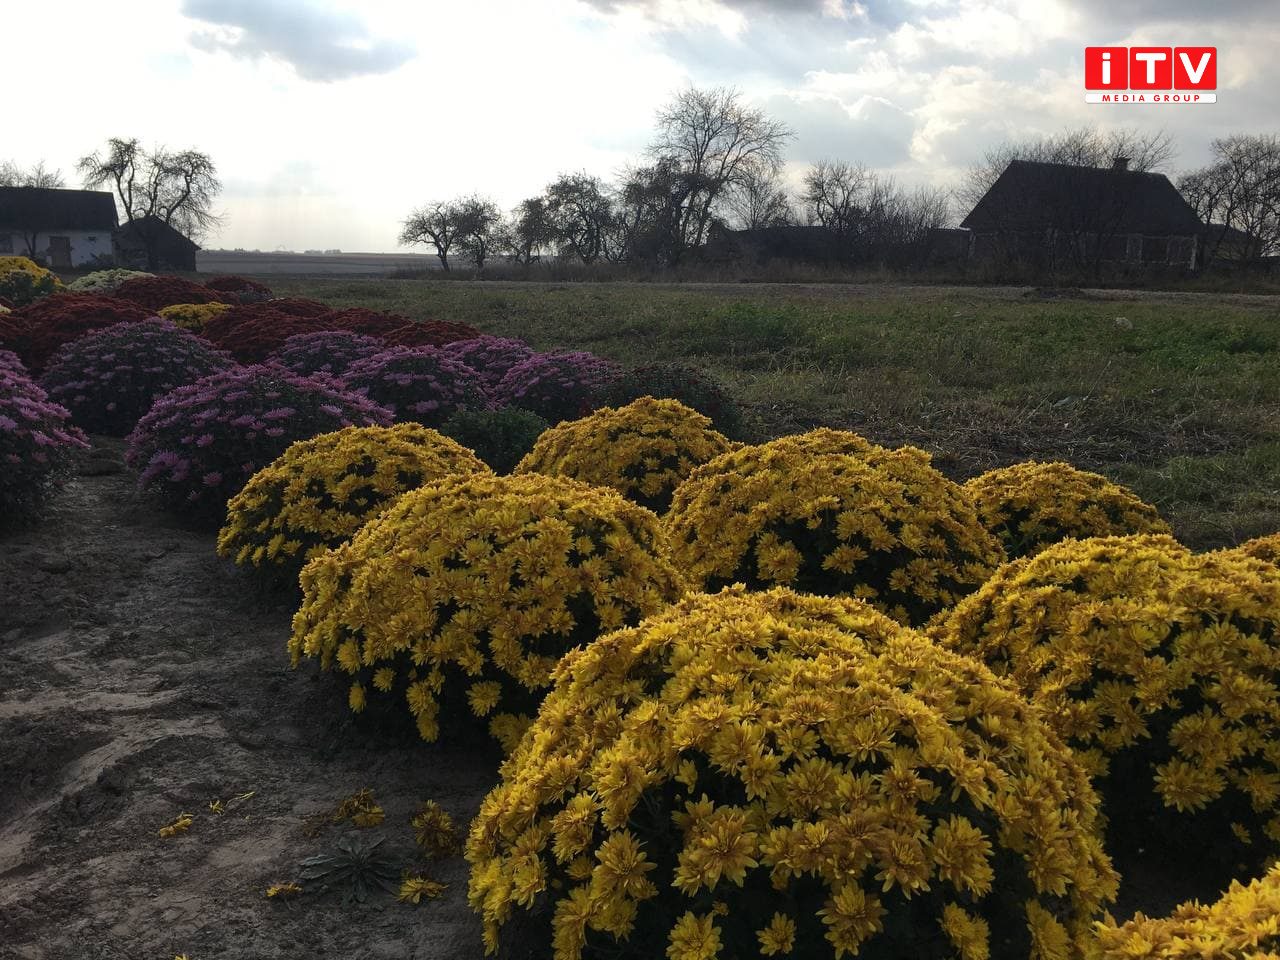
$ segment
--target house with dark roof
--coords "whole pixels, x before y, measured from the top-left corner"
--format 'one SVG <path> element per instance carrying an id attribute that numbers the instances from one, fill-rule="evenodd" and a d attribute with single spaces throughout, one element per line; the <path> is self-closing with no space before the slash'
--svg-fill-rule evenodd
<path id="1" fill-rule="evenodd" d="M 159 269 L 196 272 L 196 252 L 200 249 L 197 244 L 156 216 L 149 215 L 131 221 L 121 226 L 115 233 L 115 254 L 117 262 L 124 266 L 153 271 Z"/>
<path id="2" fill-rule="evenodd" d="M 1005 259 L 1052 267 L 1069 267 L 1097 271 L 1101 265 L 1121 265 L 1125 268 L 1170 267 L 1193 270 L 1200 266 L 1201 241 L 1205 228 L 1190 206 L 1164 174 L 1128 170 L 1128 158 L 1117 157 L 1110 168 L 1013 160 L 960 225 L 971 232 L 970 257 L 977 259 Z"/>
<path id="3" fill-rule="evenodd" d="M 87 266 L 101 258 L 110 259 L 113 255 L 112 235 L 118 223 L 114 196 L 108 192 L 30 187 L 0 187 L 0 255 L 17 255 L 26 256 L 55 270 Z"/>

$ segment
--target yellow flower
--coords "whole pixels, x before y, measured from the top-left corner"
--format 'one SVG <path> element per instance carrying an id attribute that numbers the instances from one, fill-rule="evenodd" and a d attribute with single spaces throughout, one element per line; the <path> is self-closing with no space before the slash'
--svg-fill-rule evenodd
<path id="1" fill-rule="evenodd" d="M 401 902 L 417 905 L 424 899 L 434 899 L 440 896 L 447 887 L 447 885 L 434 880 L 424 874 L 405 874 L 396 898 Z"/>
<path id="2" fill-rule="evenodd" d="M 157 834 L 162 838 L 171 838 L 187 831 L 194 822 L 194 818 L 192 814 L 183 812 L 179 814 L 177 818 L 170 823 L 160 828 Z"/>
<path id="3" fill-rule="evenodd" d="M 266 897 L 272 899 L 287 899 L 300 894 L 303 892 L 303 887 L 295 882 L 290 881 L 286 882 L 273 884 L 266 889 Z"/>
<path id="4" fill-rule="evenodd" d="M 796 928 L 794 921 L 784 913 L 775 913 L 769 924 L 757 932 L 761 954 L 765 956 L 784 955 L 789 955 L 794 947 Z"/>
<path id="5" fill-rule="evenodd" d="M 698 916 L 691 912 L 687 912 L 677 920 L 671 932 L 666 955 L 670 960 L 717 960 L 721 946 L 719 927 L 714 924 L 711 916 Z"/>
<path id="6" fill-rule="evenodd" d="M 354 712 L 358 713 L 363 711 L 366 705 L 366 694 L 365 687 L 359 683 L 353 683 L 349 690 L 349 708 Z"/>

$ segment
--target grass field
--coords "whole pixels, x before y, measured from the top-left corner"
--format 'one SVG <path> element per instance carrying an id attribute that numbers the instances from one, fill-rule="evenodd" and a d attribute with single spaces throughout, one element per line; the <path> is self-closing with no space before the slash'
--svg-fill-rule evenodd
<path id="1" fill-rule="evenodd" d="M 884 444 L 912 443 L 933 452 L 937 466 L 958 480 L 1021 459 L 1062 459 L 1128 484 L 1163 512 L 1185 543 L 1200 548 L 1225 545 L 1280 528 L 1280 298 L 1223 294 L 1089 292 L 1069 298 L 1045 297 L 1021 288 L 754 285 L 560 284 L 446 281 L 271 278 L 276 294 L 312 296 L 334 303 L 468 322 L 486 332 L 523 337 L 538 348 L 582 348 L 629 363 L 675 358 L 701 365 L 720 377 L 744 405 L 752 432 L 761 439 L 822 425 L 852 429 Z"/>

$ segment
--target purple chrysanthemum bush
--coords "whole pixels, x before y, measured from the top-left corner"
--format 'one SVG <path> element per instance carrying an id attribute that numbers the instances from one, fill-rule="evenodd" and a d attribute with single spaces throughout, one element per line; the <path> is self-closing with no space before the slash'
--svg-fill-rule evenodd
<path id="1" fill-rule="evenodd" d="M 220 523 L 225 517 L 226 503 L 256 471 L 279 457 L 292 443 L 349 426 L 389 425 L 392 419 L 390 411 L 327 380 L 303 378 L 277 365 L 234 367 L 163 395 L 140 421 L 129 438 L 127 463 L 139 473 L 139 486 L 194 517 Z"/>
<path id="2" fill-rule="evenodd" d="M 527 360 L 536 354 L 523 340 L 485 335 L 455 342 L 441 348 L 450 356 L 470 366 L 479 374 L 489 389 L 496 388 L 508 371 L 514 366 Z"/>
<path id="3" fill-rule="evenodd" d="M 357 362 L 366 359 L 386 350 L 388 345 L 380 338 L 342 330 L 295 334 L 286 339 L 283 345 L 270 356 L 270 360 L 302 376 L 311 376 L 318 373 L 341 377 Z"/>
<path id="4" fill-rule="evenodd" d="M 157 397 L 234 365 L 230 355 L 168 320 L 157 318 L 118 324 L 86 335 L 60 348 L 41 380 L 51 399 L 65 406 L 71 413 L 75 424 L 88 432 L 120 436 L 129 434 Z"/>
<path id="5" fill-rule="evenodd" d="M 556 351 L 536 354 L 510 368 L 493 392 L 499 404 L 519 407 L 533 412 L 554 424 L 567 419 L 576 419 L 588 414 L 601 405 L 604 392 L 618 376 L 621 369 L 617 363 L 584 351 Z"/>
<path id="6" fill-rule="evenodd" d="M 0 348 L 0 370 L 7 370 L 10 372 L 23 375 L 27 375 L 27 371 L 25 366 L 17 354 L 10 350 Z"/>
<path id="7" fill-rule="evenodd" d="M 479 374 L 469 366 L 449 356 L 441 348 L 395 346 L 352 365 L 342 379 L 348 389 L 390 409 L 398 422 L 416 422 L 437 428 L 458 410 L 486 409 L 492 404 Z"/>
<path id="8" fill-rule="evenodd" d="M 70 415 L 66 409 L 51 401 L 43 389 L 25 374 L 15 356 L 7 351 L 0 351 L 0 527 L 27 519 L 41 506 L 49 490 L 69 469 L 75 452 L 88 446 L 85 435 L 69 423 Z"/>

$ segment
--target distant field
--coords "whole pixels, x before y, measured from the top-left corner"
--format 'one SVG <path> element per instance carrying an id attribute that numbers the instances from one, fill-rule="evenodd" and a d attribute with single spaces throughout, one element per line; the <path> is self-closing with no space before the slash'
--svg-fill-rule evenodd
<path id="1" fill-rule="evenodd" d="M 823 425 L 850 428 L 886 444 L 912 443 L 932 451 L 940 468 L 957 479 L 1022 459 L 1064 459 L 1128 484 L 1163 512 L 1186 543 L 1199 547 L 1223 545 L 1280 528 L 1280 297 L 1103 292 L 1070 299 L 1044 299 L 1022 289 L 862 286 L 559 284 L 276 278 L 276 292 L 429 317 L 466 321 L 488 332 L 519 336 L 542 348 L 575 346 L 631 363 L 676 358 L 703 365 L 724 380 L 745 405 L 754 432 L 763 438 Z"/>
<path id="2" fill-rule="evenodd" d="M 321 254 L 275 253 L 270 252 L 208 251 L 201 250 L 197 254 L 197 273 L 250 275 L 279 274 L 296 276 L 315 275 L 348 275 L 385 276 L 397 270 L 416 270 L 440 269 L 436 256 L 419 254 L 367 254 L 363 253 Z"/>

